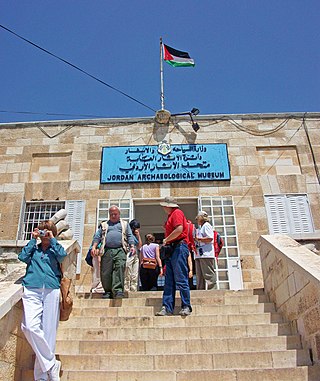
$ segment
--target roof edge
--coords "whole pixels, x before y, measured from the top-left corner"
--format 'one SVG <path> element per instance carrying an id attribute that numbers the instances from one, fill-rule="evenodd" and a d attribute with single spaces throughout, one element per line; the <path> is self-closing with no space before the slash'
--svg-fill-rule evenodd
<path id="1" fill-rule="evenodd" d="M 0 123 L 0 128 L 30 127 L 59 126 L 70 126 L 93 125 L 105 124 L 105 125 L 121 123 L 126 123 L 153 122 L 155 117 L 131 117 L 129 118 L 109 118 L 87 119 L 62 120 L 18 122 Z M 258 113 L 236 114 L 217 114 L 197 115 L 196 120 L 218 120 L 239 119 L 252 120 L 256 119 L 293 118 L 320 118 L 320 112 L 285 112 L 281 113 Z M 185 116 L 175 116 L 176 119 L 185 118 Z"/>

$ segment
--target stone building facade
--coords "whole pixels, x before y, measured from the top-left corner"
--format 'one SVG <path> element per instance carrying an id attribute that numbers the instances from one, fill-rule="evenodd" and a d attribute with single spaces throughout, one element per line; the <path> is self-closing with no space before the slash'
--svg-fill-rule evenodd
<path id="1" fill-rule="evenodd" d="M 47 217 L 58 208 L 67 208 L 69 212 L 69 223 L 82 247 L 82 259 L 86 253 L 98 223 L 108 217 L 107 212 L 109 205 L 117 202 L 125 219 L 138 218 L 141 222 L 143 234 L 151 232 L 161 235 L 165 216 L 158 204 L 161 198 L 169 195 L 174 196 L 189 218 L 193 220 L 199 208 L 207 210 L 215 226 L 225 239 L 225 247 L 219 258 L 220 288 L 253 288 L 262 286 L 262 276 L 260 259 L 257 244 L 260 235 L 277 232 L 296 233 L 313 233 L 320 229 L 319 197 L 320 179 L 317 165 L 320 161 L 320 113 L 295 114 L 210 115 L 196 117 L 200 129 L 195 133 L 187 117 L 172 117 L 168 123 L 159 124 L 152 118 L 82 120 L 0 124 L 0 240 L 10 241 L 28 239 L 26 233 L 34 221 Z M 133 147 L 141 147 L 144 153 L 153 148 L 156 153 L 153 157 L 156 163 L 157 155 L 163 155 L 157 150 L 163 142 L 169 149 L 183 147 L 185 155 L 180 157 L 185 166 L 176 164 L 178 176 L 174 179 L 167 177 L 149 178 L 156 166 L 147 165 L 147 156 L 140 156 L 140 168 L 135 164 L 141 175 L 139 182 L 131 181 L 129 176 L 120 181 L 102 182 L 104 163 L 107 169 L 109 160 L 124 162 L 122 155 Z M 205 167 L 212 165 L 215 169 L 206 172 L 213 174 L 200 179 L 183 177 L 181 173 L 193 174 L 192 161 L 196 152 L 201 157 L 198 149 L 214 148 L 218 145 L 226 146 L 226 153 L 222 159 L 227 160 L 231 177 L 219 175 L 219 155 L 198 163 L 197 171 L 206 173 Z M 85 290 L 90 287 L 91 269 L 82 261 L 78 267 L 79 276 L 78 287 Z M 137 155 L 127 159 L 128 167 L 122 174 L 130 174 L 134 167 L 134 160 L 138 160 Z M 111 149 L 103 164 L 102 155 L 106 147 Z M 157 172 L 165 173 L 164 164 Z M 122 151 L 111 150 L 122 146 Z"/>

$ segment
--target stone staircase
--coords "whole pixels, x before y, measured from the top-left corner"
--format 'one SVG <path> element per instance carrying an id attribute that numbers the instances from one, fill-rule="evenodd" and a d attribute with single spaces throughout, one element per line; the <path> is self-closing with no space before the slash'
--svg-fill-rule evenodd
<path id="1" fill-rule="evenodd" d="M 176 316 L 156 317 L 155 313 L 161 306 L 161 292 L 141 292 L 129 294 L 129 298 L 120 300 L 102 300 L 100 294 L 91 299 L 89 294 L 79 294 L 75 301 L 72 317 L 69 321 L 60 323 L 56 351 L 62 362 L 62 381 L 213 381 L 273 381 L 311 381 L 320 380 L 315 376 L 311 376 L 309 352 L 301 349 L 300 335 L 292 335 L 289 324 L 283 321 L 280 315 L 275 312 L 273 304 L 268 302 L 262 290 L 216 291 L 191 291 L 193 314 L 187 317 Z M 33 381 L 31 368 L 24 373 L 23 381 Z M 176 298 L 177 313 L 180 305 L 180 299 Z"/>

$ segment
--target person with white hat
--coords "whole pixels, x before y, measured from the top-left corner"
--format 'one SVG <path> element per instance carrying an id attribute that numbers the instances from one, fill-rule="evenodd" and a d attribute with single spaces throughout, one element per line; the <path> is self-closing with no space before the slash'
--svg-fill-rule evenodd
<path id="1" fill-rule="evenodd" d="M 160 311 L 155 314 L 158 316 L 163 316 L 172 315 L 175 307 L 175 294 L 176 288 L 179 289 L 181 298 L 181 309 L 179 313 L 180 315 L 185 316 L 190 315 L 192 311 L 190 300 L 190 291 L 188 279 L 188 267 L 187 262 L 189 254 L 187 239 L 188 231 L 186 218 L 184 214 L 180 209 L 176 201 L 173 197 L 167 197 L 160 204 L 168 216 L 165 225 L 165 239 L 163 240 L 163 244 L 169 247 L 172 254 L 166 258 L 166 269 L 165 282 L 163 296 L 162 307 Z"/>
<path id="2" fill-rule="evenodd" d="M 200 211 L 196 217 L 196 220 L 199 226 L 195 237 L 197 252 L 196 250 L 195 260 L 197 287 L 198 290 L 202 290 L 206 289 L 206 282 L 208 289 L 212 289 L 216 287 L 215 259 L 214 242 L 214 230 L 212 226 L 209 222 L 209 217 L 206 211 Z"/>

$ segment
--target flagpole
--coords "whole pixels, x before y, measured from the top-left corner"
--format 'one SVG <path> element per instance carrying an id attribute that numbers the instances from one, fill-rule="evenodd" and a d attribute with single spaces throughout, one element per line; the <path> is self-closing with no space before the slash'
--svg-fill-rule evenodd
<path id="1" fill-rule="evenodd" d="M 162 37 L 160 37 L 160 82 L 161 90 L 160 94 L 161 110 L 164 110 L 164 91 L 163 74 L 163 50 L 162 41 Z"/>

